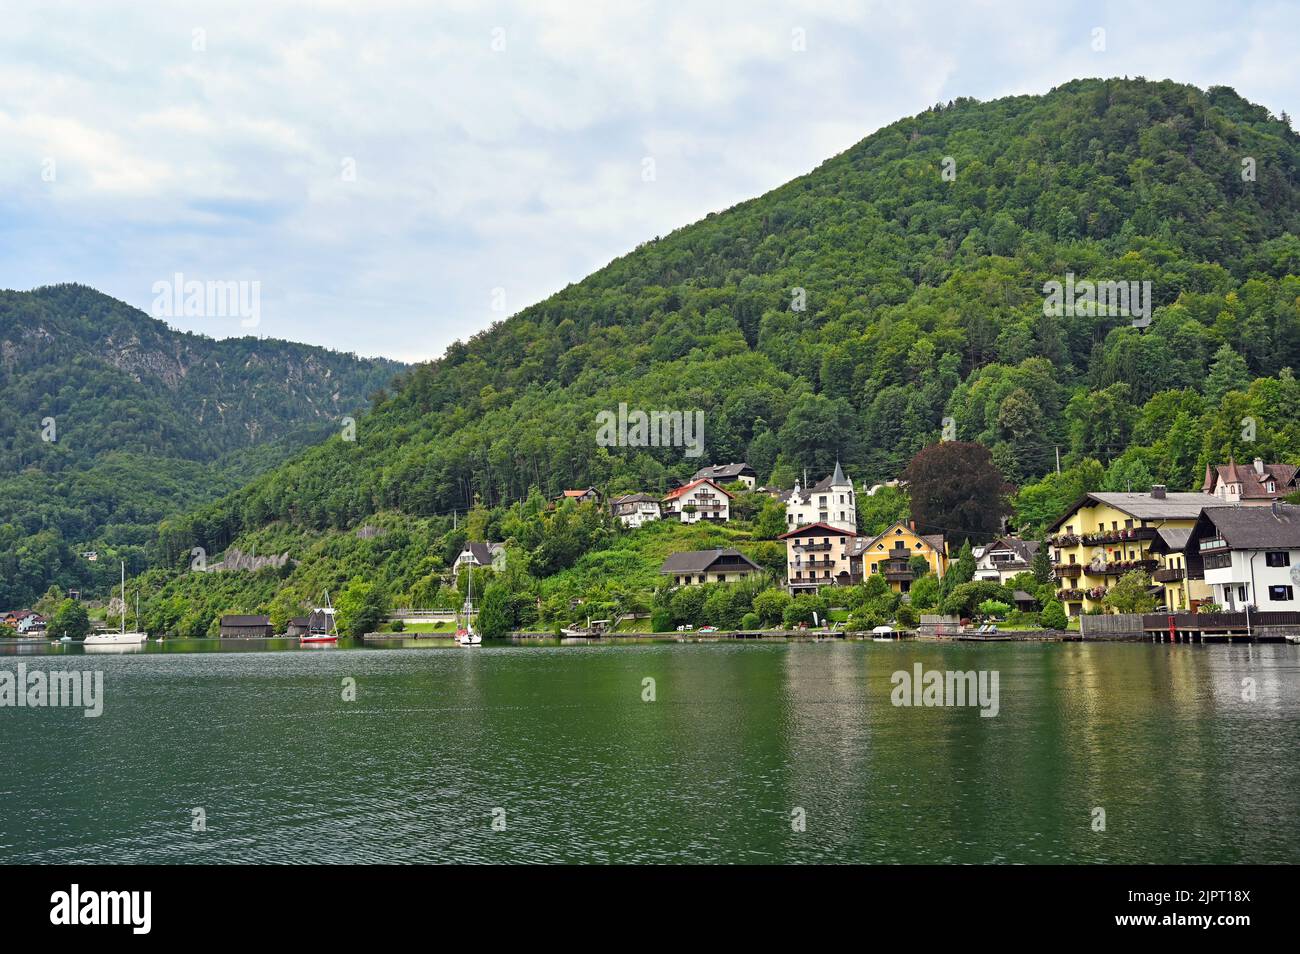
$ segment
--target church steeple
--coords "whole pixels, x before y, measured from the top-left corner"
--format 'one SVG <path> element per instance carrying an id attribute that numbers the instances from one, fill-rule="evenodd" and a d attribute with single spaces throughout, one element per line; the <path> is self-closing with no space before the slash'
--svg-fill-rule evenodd
<path id="1" fill-rule="evenodd" d="M 848 483 L 841 466 L 838 456 L 837 457 L 835 468 L 831 480 L 831 486 L 837 486 L 844 485 Z"/>

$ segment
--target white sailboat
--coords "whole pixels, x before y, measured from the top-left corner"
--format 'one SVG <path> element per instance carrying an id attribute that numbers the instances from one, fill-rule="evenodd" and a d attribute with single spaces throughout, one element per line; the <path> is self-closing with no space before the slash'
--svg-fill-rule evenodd
<path id="1" fill-rule="evenodd" d="M 125 612 L 126 608 L 125 591 L 125 565 L 123 560 L 121 564 L 122 611 L 121 616 L 120 631 L 116 633 L 109 632 L 88 634 L 84 640 L 84 646 L 133 646 L 145 644 L 148 639 L 147 634 L 143 632 L 127 632 L 125 628 Z M 138 602 L 136 625 L 138 629 Z"/>
<path id="2" fill-rule="evenodd" d="M 475 631 L 473 624 L 472 588 L 473 578 L 473 566 L 468 568 L 467 598 L 464 606 L 465 618 L 464 626 L 458 629 L 455 637 L 457 642 L 462 646 L 474 646 L 481 645 L 482 641 L 481 635 Z"/>

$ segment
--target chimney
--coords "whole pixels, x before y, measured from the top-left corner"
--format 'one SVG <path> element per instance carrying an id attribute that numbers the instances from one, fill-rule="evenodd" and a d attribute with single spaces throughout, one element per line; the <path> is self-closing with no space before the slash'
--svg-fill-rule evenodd
<path id="1" fill-rule="evenodd" d="M 1262 477 L 1265 472 L 1264 463 L 1261 458 L 1254 458 L 1254 468 L 1257 474 Z"/>
<path id="2" fill-rule="evenodd" d="M 1276 518 L 1281 516 L 1281 501 L 1277 498 L 1273 498 L 1271 502 L 1271 507 L 1272 515 Z"/>
<path id="3" fill-rule="evenodd" d="M 1156 484 L 1151 486 L 1150 496 L 1155 499 L 1166 499 L 1166 486 L 1162 484 Z"/>

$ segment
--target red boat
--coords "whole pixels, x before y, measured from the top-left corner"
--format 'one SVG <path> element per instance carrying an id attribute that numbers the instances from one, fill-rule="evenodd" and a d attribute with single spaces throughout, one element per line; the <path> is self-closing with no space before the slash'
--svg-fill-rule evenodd
<path id="1" fill-rule="evenodd" d="M 299 637 L 300 644 L 322 644 L 337 643 L 339 639 L 335 622 L 335 616 L 326 590 L 325 597 L 326 606 L 318 609 L 309 615 L 309 626 L 307 634 Z"/>

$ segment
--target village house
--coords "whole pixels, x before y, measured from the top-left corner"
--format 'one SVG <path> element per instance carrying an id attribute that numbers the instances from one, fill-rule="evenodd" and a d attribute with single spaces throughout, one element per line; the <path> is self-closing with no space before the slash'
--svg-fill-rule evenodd
<path id="1" fill-rule="evenodd" d="M 504 543 L 496 542 L 466 542 L 454 561 L 452 567 L 453 574 L 458 574 L 463 566 L 484 567 L 490 567 L 499 572 L 504 570 L 506 561 L 506 551 Z"/>
<path id="2" fill-rule="evenodd" d="M 857 534 L 856 498 L 852 483 L 845 475 L 837 460 L 833 473 L 808 489 L 802 489 L 797 481 L 793 490 L 778 496 L 786 505 L 786 522 L 788 528 L 795 529 L 815 523 L 824 523 Z"/>
<path id="3" fill-rule="evenodd" d="M 1265 464 L 1261 458 L 1255 458 L 1252 465 L 1238 466 L 1232 457 L 1227 465 L 1207 466 L 1202 492 L 1217 497 L 1216 503 L 1239 503 L 1243 505 L 1267 505 L 1272 501 L 1286 496 L 1297 489 L 1297 466 L 1288 464 Z"/>
<path id="4" fill-rule="evenodd" d="M 1002 536 L 973 552 L 977 563 L 973 579 L 994 581 L 1004 584 L 1009 583 L 1017 574 L 1029 571 L 1040 546 L 1039 542 L 1026 540 L 1013 536 Z"/>
<path id="5" fill-rule="evenodd" d="M 225 638 L 255 638 L 270 637 L 272 633 L 272 627 L 269 617 L 264 615 L 222 615 L 220 622 L 220 637 Z"/>
<path id="6" fill-rule="evenodd" d="M 45 632 L 47 624 L 46 618 L 42 615 L 33 611 L 27 611 L 16 620 L 14 625 L 18 634 L 23 635 L 36 636 Z"/>
<path id="7" fill-rule="evenodd" d="M 594 503 L 599 504 L 601 499 L 601 494 L 595 487 L 589 487 L 585 489 L 566 489 L 556 498 L 556 502 L 571 501 L 578 503 Z"/>
<path id="8" fill-rule="evenodd" d="M 1187 549 L 1191 529 L 1183 527 L 1161 527 L 1157 531 L 1147 552 L 1159 562 L 1159 567 L 1151 573 L 1153 583 L 1161 588 L 1162 606 L 1169 611 L 1195 611 L 1201 603 L 1212 601 L 1212 592 L 1204 580 L 1203 566 L 1199 551 Z"/>
<path id="9" fill-rule="evenodd" d="M 1293 611 L 1297 610 L 1296 592 L 1300 587 L 1300 507 L 1274 501 L 1269 507 L 1215 506 L 1204 509 L 1191 532 L 1187 546 L 1196 548 L 1203 562 L 1205 582 L 1212 590 L 1214 601 L 1231 613 L 1247 607 L 1259 611 Z"/>
<path id="10" fill-rule="evenodd" d="M 1159 529 L 1191 529 L 1203 508 L 1216 502 L 1213 496 L 1200 493 L 1168 493 L 1163 485 L 1154 485 L 1148 493 L 1090 493 L 1083 496 L 1049 527 L 1055 575 L 1058 582 L 1058 597 L 1070 616 L 1104 608 L 1102 601 L 1109 588 L 1121 576 L 1135 569 L 1150 573 L 1158 569 L 1159 563 L 1149 551 Z"/>
<path id="11" fill-rule="evenodd" d="M 872 574 L 882 574 L 892 590 L 899 593 L 908 593 L 916 575 L 909 564 L 913 556 L 920 556 L 925 559 L 931 573 L 942 579 L 948 568 L 948 558 L 945 539 L 942 534 L 921 534 L 916 530 L 914 521 L 898 522 L 875 537 L 857 537 L 849 547 L 850 573 L 852 578 L 864 580 Z"/>
<path id="12" fill-rule="evenodd" d="M 779 537 L 785 541 L 787 550 L 787 586 L 791 594 L 816 592 L 822 587 L 848 585 L 854 581 L 849 553 L 852 542 L 857 539 L 856 534 L 838 527 L 819 522 L 790 531 Z"/>
<path id="13" fill-rule="evenodd" d="M 659 498 L 653 495 L 642 493 L 634 493 L 615 498 L 611 505 L 612 514 L 626 527 L 637 528 L 648 522 L 661 519 L 661 504 Z"/>
<path id="14" fill-rule="evenodd" d="M 670 577 L 674 586 L 695 585 L 717 582 L 735 582 L 747 579 L 763 572 L 758 565 L 735 549 L 719 548 L 711 550 L 678 552 L 671 554 L 663 563 L 660 573 Z"/>
<path id="15" fill-rule="evenodd" d="M 692 480 L 709 479 L 720 485 L 728 483 L 739 482 L 752 490 L 757 485 L 757 473 L 747 462 L 734 463 L 706 466 L 695 473 Z"/>
<path id="16" fill-rule="evenodd" d="M 702 520 L 729 521 L 731 495 L 708 478 L 693 481 L 670 492 L 662 499 L 662 515 L 664 519 L 674 519 L 684 523 L 692 523 Z"/>

